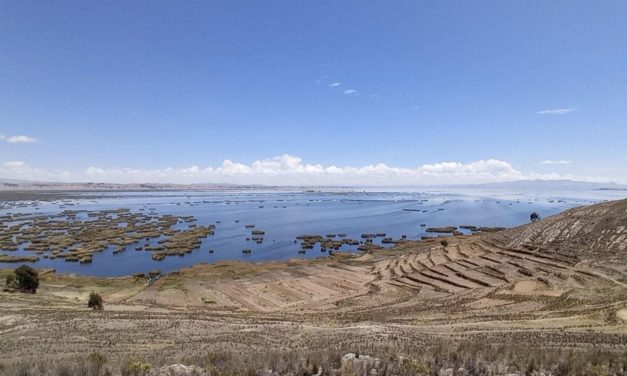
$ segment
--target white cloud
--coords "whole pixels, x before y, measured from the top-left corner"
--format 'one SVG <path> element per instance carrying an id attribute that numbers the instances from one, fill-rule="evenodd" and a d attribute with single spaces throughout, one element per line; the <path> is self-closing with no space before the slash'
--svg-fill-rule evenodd
<path id="1" fill-rule="evenodd" d="M 127 181 L 132 178 L 136 182 L 154 181 L 217 182 L 275 184 L 319 184 L 323 185 L 352 184 L 371 184 L 375 185 L 448 183 L 482 181 L 512 180 L 523 178 L 523 174 L 513 168 L 509 163 L 497 160 L 483 160 L 466 164 L 455 162 L 448 162 L 433 164 L 427 164 L 414 168 L 392 167 L 382 163 L 356 167 L 331 165 L 326 167 L 319 164 L 304 164 L 301 158 L 285 154 L 281 156 L 255 161 L 249 165 L 226 160 L 218 167 L 200 168 L 196 166 L 182 169 L 142 170 L 120 169 L 104 169 L 91 167 L 86 171 L 93 181 Z"/>
<path id="2" fill-rule="evenodd" d="M 334 82 L 329 85 L 331 87 L 337 87 L 341 85 L 341 82 Z"/>
<path id="3" fill-rule="evenodd" d="M 37 139 L 25 135 L 21 135 L 9 136 L 0 135 L 0 140 L 2 140 L 11 143 L 32 143 L 37 141 Z"/>
<path id="4" fill-rule="evenodd" d="M 346 95 L 354 95 L 358 93 L 356 90 L 352 89 L 349 89 L 342 92 Z"/>
<path id="5" fill-rule="evenodd" d="M 271 158 L 258 160 L 248 164 L 227 160 L 217 167 L 200 167 L 195 165 L 183 168 L 139 169 L 120 167 L 114 168 L 90 167 L 82 171 L 50 170 L 31 167 L 24 162 L 12 161 L 0 165 L 0 176 L 7 178 L 47 181 L 141 183 L 153 182 L 162 183 L 224 183 L 247 184 L 289 185 L 376 185 L 381 186 L 474 183 L 531 179 L 562 179 L 574 177 L 555 174 L 524 173 L 516 169 L 509 162 L 493 159 L 481 160 L 469 163 L 453 162 L 445 162 L 421 165 L 416 167 L 395 167 L 382 163 L 366 165 L 362 167 L 313 164 L 304 163 L 300 157 L 285 154 Z"/>
<path id="6" fill-rule="evenodd" d="M 25 162 L 19 161 L 7 161 L 9 162 L 5 162 L 2 166 L 5 168 L 14 169 L 21 168 L 25 168 L 29 167 Z"/>
<path id="7" fill-rule="evenodd" d="M 555 109 L 549 109 L 538 111 L 537 114 L 544 115 L 562 115 L 577 111 L 577 109 L 575 108 L 557 108 Z"/>
<path id="8" fill-rule="evenodd" d="M 541 162 L 540 163 L 540 164 L 547 165 L 562 165 L 571 164 L 571 161 L 567 160 L 545 160 Z"/>
<path id="9" fill-rule="evenodd" d="M 4 163 L 0 164 L 0 177 L 5 178 L 22 179 L 36 181 L 86 181 L 86 176 L 82 174 L 73 173 L 65 170 L 53 169 L 50 170 L 32 167 L 24 161 L 9 161 Z"/>

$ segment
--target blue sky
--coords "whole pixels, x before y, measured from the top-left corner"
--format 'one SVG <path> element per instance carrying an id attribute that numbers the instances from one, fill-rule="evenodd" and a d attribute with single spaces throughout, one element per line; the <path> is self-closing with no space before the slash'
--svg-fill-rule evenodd
<path id="1" fill-rule="evenodd" d="M 211 182 L 405 184 L 495 181 L 528 178 L 566 178 L 627 182 L 627 1 L 183 1 L 59 1 L 0 1 L 0 177 L 43 180 Z"/>

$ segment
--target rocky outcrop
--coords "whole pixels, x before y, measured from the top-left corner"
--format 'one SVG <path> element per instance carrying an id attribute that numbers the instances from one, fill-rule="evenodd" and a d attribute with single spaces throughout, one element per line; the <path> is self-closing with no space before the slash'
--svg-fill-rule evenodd
<path id="1" fill-rule="evenodd" d="M 370 375 L 374 376 L 379 374 L 379 369 L 381 365 L 381 362 L 379 358 L 371 357 L 367 355 L 362 355 L 351 353 L 349 353 L 342 356 L 340 374 L 343 375 Z"/>

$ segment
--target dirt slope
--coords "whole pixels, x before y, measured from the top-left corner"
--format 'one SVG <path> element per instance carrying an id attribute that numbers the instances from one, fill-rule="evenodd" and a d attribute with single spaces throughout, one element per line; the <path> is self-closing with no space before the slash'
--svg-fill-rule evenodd
<path id="1" fill-rule="evenodd" d="M 357 256 L 339 255 L 333 258 L 255 264 L 235 262 L 197 266 L 167 275 L 150 286 L 132 278 L 101 279 L 49 274 L 43 276 L 40 290 L 36 295 L 0 292 L 0 351 L 6 359 L 24 359 L 42 354 L 55 358 L 106 350 L 114 358 L 135 354 L 146 355 L 158 350 L 169 356 L 213 349 L 243 350 L 285 348 L 303 349 L 368 343 L 373 346 L 415 348 L 443 340 L 473 340 L 485 343 L 571 349 L 601 349 L 621 353 L 627 352 L 627 231 L 627 200 L 574 209 L 553 217 L 503 232 L 451 237 L 443 245 L 439 239 L 399 243 L 392 249 L 375 251 Z M 101 293 L 105 300 L 105 313 L 88 311 L 86 302 L 91 290 Z M 8 272 L 0 270 L 2 281 Z"/>
<path id="2" fill-rule="evenodd" d="M 513 248 L 536 247 L 559 250 L 572 256 L 582 259 L 604 260 L 624 256 L 627 249 L 627 199 L 571 209 L 559 214 L 528 225 L 503 232 L 500 237 L 508 246 Z"/>

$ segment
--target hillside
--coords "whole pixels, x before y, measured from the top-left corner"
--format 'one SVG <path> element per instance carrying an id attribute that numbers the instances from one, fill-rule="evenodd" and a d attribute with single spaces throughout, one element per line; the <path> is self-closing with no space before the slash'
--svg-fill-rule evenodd
<path id="1" fill-rule="evenodd" d="M 560 251 L 580 259 L 590 259 L 610 261 L 614 260 L 623 261 L 627 250 L 627 200 L 621 200 L 589 206 L 571 209 L 562 213 L 522 227 L 510 230 L 501 234 L 502 241 L 506 242 L 509 247 L 518 248 L 529 248 L 541 250 L 545 252 L 552 250 L 556 252 Z"/>
<path id="2" fill-rule="evenodd" d="M 7 370 L 32 369 L 32 360 L 54 362 L 64 358 L 75 362 L 94 352 L 105 355 L 114 375 L 132 359 L 156 367 L 175 362 L 222 368 L 222 373 L 279 375 L 314 374 L 319 364 L 324 374 L 361 375 L 365 372 L 347 371 L 342 356 L 349 351 L 380 357 L 379 363 L 368 365 L 380 374 L 414 375 L 451 374 L 454 368 L 461 375 L 535 374 L 528 369 L 554 374 L 620 374 L 625 371 L 627 347 L 627 260 L 626 249 L 627 199 L 577 208 L 540 221 L 500 232 L 417 241 L 401 241 L 393 249 L 307 260 L 253 264 L 240 262 L 199 265 L 164 276 L 151 285 L 135 277 L 103 279 L 52 274 L 42 274 L 40 290 L 35 295 L 0 292 L 0 350 Z M 91 291 L 99 292 L 105 300 L 105 312 L 91 312 L 85 305 Z M 265 372 L 269 369 L 290 369 L 284 372 Z M 9 271 L 0 269 L 2 280 Z"/>

